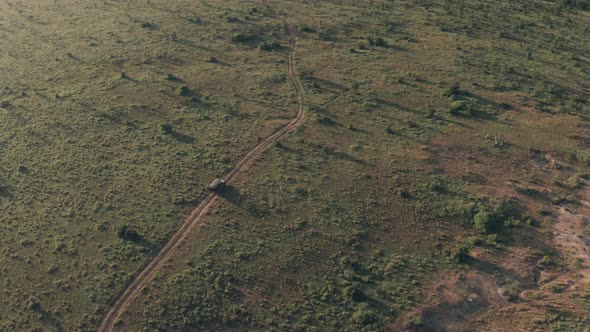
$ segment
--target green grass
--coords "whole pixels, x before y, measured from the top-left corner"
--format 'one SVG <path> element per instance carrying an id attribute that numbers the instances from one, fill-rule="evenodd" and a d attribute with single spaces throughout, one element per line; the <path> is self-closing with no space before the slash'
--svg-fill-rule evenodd
<path id="1" fill-rule="evenodd" d="M 470 194 L 478 182 L 460 181 L 436 173 L 436 167 L 416 149 L 444 131 L 447 126 L 477 126 L 482 132 L 480 150 L 499 161 L 530 147 L 547 147 L 547 138 L 565 131 L 553 122 L 546 125 L 554 130 L 540 135 L 539 128 L 526 128 L 524 122 L 505 120 L 505 110 L 542 99 L 532 92 L 538 77 L 549 80 L 565 75 L 578 78 L 567 83 L 570 95 L 580 94 L 581 87 L 575 84 L 588 75 L 582 71 L 568 72 L 539 44 L 535 60 L 516 60 L 501 47 L 518 48 L 521 43 L 511 40 L 497 42 L 499 34 L 476 34 L 480 30 L 493 30 L 486 25 L 464 34 L 454 14 L 445 14 L 437 4 L 402 4 L 397 7 L 375 1 L 373 6 L 357 1 L 357 6 L 318 1 L 306 6 L 291 2 L 279 5 L 300 28 L 298 60 L 308 99 L 308 123 L 257 162 L 248 180 L 228 190 L 226 203 L 215 210 L 207 224 L 170 274 L 162 289 L 153 290 L 144 302 L 143 320 L 136 317 L 128 325 L 146 328 L 189 328 L 279 330 L 331 329 L 344 330 L 381 330 L 401 319 L 404 326 L 421 325 L 423 321 L 401 318 L 421 304 L 421 284 L 438 271 L 461 269 L 452 257 L 455 249 L 463 234 L 477 234 L 471 223 L 478 206 L 489 204 L 481 194 Z M 234 288 L 220 301 L 224 305 L 201 306 L 190 300 L 193 294 L 182 290 L 198 287 L 195 292 L 208 292 L 213 286 L 189 282 L 177 284 L 176 280 L 194 272 L 195 266 L 226 274 Z M 473 104 L 474 111 L 457 116 L 447 112 L 452 101 L 442 93 L 447 86 L 460 80 L 461 99 Z M 485 63 L 539 71 L 529 79 L 519 79 L 509 70 L 500 72 Z M 218 316 L 182 321 L 183 307 L 199 312 L 213 312 Z M 506 24 L 474 15 L 461 21 L 470 24 Z M 554 152 L 572 150 L 571 142 L 556 139 L 551 141 Z M 380 36 L 391 48 L 371 47 L 366 36 Z M 548 112 L 563 112 L 561 98 L 546 102 Z M 489 237 L 511 245 L 510 228 L 502 228 L 500 236 Z M 515 126 L 523 127 L 523 137 L 504 142 Z M 484 56 L 479 49 L 484 42 L 494 46 Z M 552 57 L 552 64 L 538 68 L 545 59 Z M 519 89 L 503 89 L 500 84 L 513 86 Z M 499 4 L 494 3 L 490 11 L 499 10 Z M 569 23 L 564 29 L 582 25 Z M 452 33 L 442 25 L 453 25 Z M 586 15 L 572 18 L 587 21 Z M 517 227 L 516 218 L 508 226 Z M 300 12 L 315 13 L 301 17 Z"/>
<path id="2" fill-rule="evenodd" d="M 210 179 L 224 174 L 237 158 L 255 144 L 261 132 L 272 130 L 292 114 L 280 104 L 288 98 L 285 80 L 262 86 L 257 79 L 275 71 L 285 59 L 281 53 L 261 53 L 256 49 L 230 43 L 231 36 L 240 26 L 220 24 L 222 12 L 204 6 L 185 3 L 171 6 L 163 2 L 147 4 L 95 4 L 69 0 L 58 8 L 50 1 L 30 1 L 23 3 L 0 3 L 0 21 L 4 27 L 0 41 L 8 56 L 2 58 L 3 77 L 0 116 L 0 146 L 1 220 L 0 237 L 3 301 L 0 311 L 0 329 L 17 330 L 42 326 L 72 330 L 94 328 L 106 305 L 127 282 L 136 269 L 165 242 L 186 213 L 205 192 L 204 188 Z M 247 23 L 258 30 L 261 37 L 282 35 L 261 14 Z M 129 226 L 140 234 L 141 241 L 134 243 L 117 238 L 117 229 Z M 32 294 L 40 300 L 40 313 L 28 311 L 26 300 Z M 212 55 L 218 59 L 217 64 L 206 61 Z M 175 92 L 185 86 L 183 94 Z"/>
<path id="3" fill-rule="evenodd" d="M 484 237 L 473 226 L 473 216 L 481 209 L 494 207 L 497 186 L 514 193 L 558 181 L 574 188 L 587 168 L 588 147 L 583 138 L 590 108 L 587 93 L 590 13 L 580 8 L 541 2 L 522 3 L 514 1 L 354 1 L 275 1 L 272 5 L 298 28 L 297 65 L 305 86 L 307 122 L 258 159 L 244 178 L 224 191 L 224 203 L 216 207 L 169 268 L 162 272 L 124 318 L 120 329 L 305 330 L 376 330 L 408 328 L 426 323 L 419 314 L 435 276 L 477 268 L 467 255 L 474 245 L 463 241 L 470 235 L 500 258 L 511 246 L 541 250 L 536 243 L 549 244 L 550 222 L 538 221 L 539 231 L 503 220 L 495 234 Z M 0 330 L 52 329 L 94 330 L 110 302 L 137 270 L 164 244 L 184 216 L 204 196 L 207 182 L 223 174 L 258 140 L 295 115 L 295 99 L 286 74 L 287 38 L 281 20 L 257 1 L 93 2 L 66 0 L 58 6 L 48 0 L 0 3 L 0 47 L 7 55 L 0 60 L 3 74 L 0 97 L 0 288 Z M 541 149 L 573 164 L 576 172 L 553 169 L 550 178 L 527 162 L 530 149 Z M 564 330 L 571 319 L 551 319 L 552 328 Z M 549 199 L 536 192 L 530 197 L 552 210 Z M 523 228 L 539 240 L 520 244 Z M 531 281 L 514 279 L 514 295 Z M 117 234 L 125 226 L 134 232 L 123 241 Z M 555 187 L 556 198 L 571 189 Z"/>

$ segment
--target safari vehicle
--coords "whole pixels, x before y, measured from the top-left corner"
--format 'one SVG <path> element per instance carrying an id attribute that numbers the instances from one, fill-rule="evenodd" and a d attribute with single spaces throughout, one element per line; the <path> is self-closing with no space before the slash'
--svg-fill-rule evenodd
<path id="1" fill-rule="evenodd" d="M 225 180 L 217 178 L 218 179 L 213 180 L 208 186 L 208 189 L 212 191 L 220 191 L 225 185 Z"/>

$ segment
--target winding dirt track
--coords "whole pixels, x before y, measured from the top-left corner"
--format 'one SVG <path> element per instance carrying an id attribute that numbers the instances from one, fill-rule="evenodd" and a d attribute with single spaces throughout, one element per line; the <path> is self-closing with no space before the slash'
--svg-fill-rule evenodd
<path id="1" fill-rule="evenodd" d="M 200 223 L 201 219 L 208 211 L 219 196 L 213 191 L 193 210 L 179 229 L 155 257 L 141 271 L 137 273 L 133 280 L 117 298 L 103 319 L 97 331 L 104 332 L 112 331 L 117 321 L 141 291 L 152 279 L 165 262 L 173 256 L 181 243 L 192 230 Z M 288 62 L 288 72 L 297 96 L 297 113 L 295 118 L 261 141 L 248 152 L 227 175 L 224 179 L 229 183 L 242 172 L 249 163 L 258 157 L 274 142 L 288 132 L 298 127 L 304 121 L 304 106 L 305 102 L 302 83 L 297 76 L 295 61 L 296 29 L 283 17 L 284 24 L 288 32 L 290 40 L 290 48 Z M 266 0 L 264 4 L 270 7 L 270 1 Z"/>

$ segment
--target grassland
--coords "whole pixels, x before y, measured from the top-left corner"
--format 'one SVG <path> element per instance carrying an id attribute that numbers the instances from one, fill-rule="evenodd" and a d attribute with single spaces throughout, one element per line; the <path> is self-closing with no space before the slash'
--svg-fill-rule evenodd
<path id="1" fill-rule="evenodd" d="M 172 7 L 165 3 L 141 3 L 134 5 L 116 2 L 99 3 L 74 1 L 26 1 L 0 4 L 2 32 L 2 106 L 0 110 L 1 196 L 2 303 L 0 313 L 2 330 L 26 329 L 42 326 L 68 330 L 92 329 L 107 303 L 118 293 L 138 267 L 166 240 L 183 216 L 204 193 L 204 187 L 211 178 L 220 175 L 264 133 L 269 132 L 291 115 L 286 103 L 288 87 L 282 71 L 276 70 L 284 61 L 284 57 L 231 43 L 234 32 L 245 23 L 218 24 L 226 19 L 214 8 L 205 7 L 189 12 L 180 4 Z M 261 17 L 252 19 L 244 29 L 269 29 L 260 38 L 272 38 L 275 28 Z M 117 235 L 124 226 L 140 235 L 136 242 L 124 241 Z M 29 297 L 40 303 L 40 309 L 32 312 L 29 307 Z"/>
<path id="2" fill-rule="evenodd" d="M 588 31 L 573 42 L 572 32 L 589 20 L 586 13 L 535 5 L 527 17 L 537 29 L 515 28 L 522 20 L 518 4 L 459 3 L 455 5 L 403 3 L 396 6 L 385 3 L 315 3 L 280 2 L 285 14 L 300 27 L 298 62 L 306 82 L 310 122 L 267 155 L 242 185 L 226 190 L 227 204 L 221 205 L 178 260 L 150 287 L 142 304 L 124 320 L 123 328 L 214 329 L 340 330 L 461 329 L 485 329 L 537 328 L 551 330 L 583 327 L 587 322 L 582 306 L 562 304 L 563 299 L 524 299 L 523 290 L 544 288 L 542 274 L 569 274 L 568 257 L 553 248 L 551 233 L 555 201 L 572 194 L 572 187 L 555 185 L 586 172 L 585 148 L 564 136 L 583 131 L 588 72 L 580 53 L 568 53 L 587 44 Z M 567 170 L 550 170 L 550 176 L 530 162 L 536 150 L 551 152 L 574 166 Z M 500 222 L 490 234 L 481 234 L 472 223 L 478 211 L 490 211 Z M 559 39 L 570 35 L 568 47 L 549 43 L 527 44 L 525 40 Z M 536 265 L 551 256 L 556 266 Z M 462 302 L 475 294 L 472 304 L 463 308 Z M 570 287 L 570 294 L 586 292 L 581 288 Z M 505 11 L 516 13 L 497 21 Z M 543 24 L 549 14 L 553 28 Z M 308 10 L 314 15 L 297 15 Z M 385 45 L 375 45 L 380 37 Z"/>
<path id="3" fill-rule="evenodd" d="M 590 13 L 585 2 L 454 1 L 358 1 L 275 1 L 271 5 L 298 28 L 297 61 L 308 101 L 306 124 L 269 150 L 236 185 L 225 188 L 219 205 L 121 320 L 119 330 L 436 330 L 582 330 L 589 325 L 588 261 L 562 249 L 560 224 L 574 225 L 563 211 L 580 214 L 587 198 L 584 189 L 589 159 Z M 2 303 L 0 307 L 0 330 L 93 330 L 110 302 L 140 266 L 160 248 L 188 210 L 196 204 L 209 180 L 224 173 L 255 142 L 294 115 L 294 98 L 286 77 L 286 51 L 287 39 L 280 18 L 255 1 L 98 2 L 26 0 L 0 3 L 2 89 L 0 115 L 0 232 Z M 588 240 L 586 228 L 574 235 Z"/>

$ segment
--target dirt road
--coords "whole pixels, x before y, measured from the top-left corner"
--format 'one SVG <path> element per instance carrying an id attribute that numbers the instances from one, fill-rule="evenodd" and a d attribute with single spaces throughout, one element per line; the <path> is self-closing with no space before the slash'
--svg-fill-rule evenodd
<path id="1" fill-rule="evenodd" d="M 141 291 L 152 279 L 165 262 L 173 256 L 181 243 L 186 237 L 200 222 L 202 218 L 208 211 L 218 197 L 216 193 L 212 192 L 190 214 L 179 229 L 161 250 L 141 271 L 137 273 L 133 280 L 118 297 L 103 319 L 98 331 L 112 331 L 117 321 Z M 242 172 L 249 163 L 261 155 L 269 146 L 283 135 L 299 126 L 304 120 L 304 101 L 303 86 L 297 75 L 295 60 L 296 30 L 287 20 L 282 19 L 290 37 L 290 47 L 288 63 L 288 72 L 297 96 L 297 114 L 292 120 L 280 128 L 271 135 L 262 140 L 247 153 L 227 175 L 224 180 L 229 183 Z M 264 1 L 265 5 L 270 6 L 270 1 Z"/>

